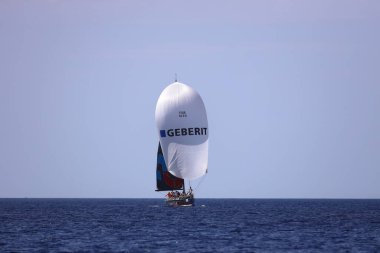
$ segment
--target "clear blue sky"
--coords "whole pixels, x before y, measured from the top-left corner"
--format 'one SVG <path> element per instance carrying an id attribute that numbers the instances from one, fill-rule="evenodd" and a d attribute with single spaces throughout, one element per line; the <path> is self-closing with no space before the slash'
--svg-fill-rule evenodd
<path id="1" fill-rule="evenodd" d="M 162 89 L 173 81 L 174 73 L 178 73 L 180 81 L 193 87 L 203 96 L 209 119 L 210 143 L 209 172 L 196 192 L 198 197 L 309 198 L 380 198 L 380 1 L 374 1 L 168 1 L 65 1 L 61 0 L 31 1 L 2 0 L 0 7 L 0 197 L 161 197 L 160 193 L 154 193 L 157 140 L 154 118 L 155 105 Z"/>

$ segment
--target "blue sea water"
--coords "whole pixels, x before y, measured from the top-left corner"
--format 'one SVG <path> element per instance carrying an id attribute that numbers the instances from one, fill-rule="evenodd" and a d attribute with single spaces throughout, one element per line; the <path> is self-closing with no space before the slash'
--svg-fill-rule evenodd
<path id="1" fill-rule="evenodd" d="M 196 207 L 166 207 L 161 199 L 0 199 L 0 252 L 380 252 L 380 200 L 320 200 L 292 199 L 288 200 L 264 199 L 197 199 Z"/>

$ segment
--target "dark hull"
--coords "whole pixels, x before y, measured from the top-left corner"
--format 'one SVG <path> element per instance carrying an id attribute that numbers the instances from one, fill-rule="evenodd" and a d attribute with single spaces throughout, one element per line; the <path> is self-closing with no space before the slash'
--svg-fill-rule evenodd
<path id="1" fill-rule="evenodd" d="M 182 206 L 194 206 L 194 201 L 195 203 L 194 197 L 190 196 L 186 196 L 188 197 L 172 198 L 167 198 L 166 200 L 166 204 L 169 206 L 175 207 Z"/>

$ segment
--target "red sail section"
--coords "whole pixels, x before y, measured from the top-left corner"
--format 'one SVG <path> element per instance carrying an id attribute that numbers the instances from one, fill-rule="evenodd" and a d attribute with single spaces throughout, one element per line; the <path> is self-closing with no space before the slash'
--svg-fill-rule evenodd
<path id="1" fill-rule="evenodd" d="M 183 188 L 184 180 L 180 178 L 175 177 L 175 176 L 168 172 L 167 168 L 162 152 L 161 146 L 160 143 L 158 147 L 157 158 L 157 166 L 156 170 L 157 186 L 157 191 L 165 191 L 178 190 L 182 190 Z"/>

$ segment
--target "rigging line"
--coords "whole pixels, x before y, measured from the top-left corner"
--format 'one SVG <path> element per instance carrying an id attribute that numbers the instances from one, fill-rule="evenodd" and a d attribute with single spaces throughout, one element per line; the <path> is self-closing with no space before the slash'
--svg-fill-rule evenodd
<path id="1" fill-rule="evenodd" d="M 160 191 L 158 191 L 159 194 L 164 195 L 164 193 Z"/>
<path id="2" fill-rule="evenodd" d="M 201 182 L 202 184 L 207 175 L 207 172 L 201 179 L 201 180 L 197 185 L 194 190 L 194 191 L 198 189 L 198 188 L 201 184 Z"/>
<path id="3" fill-rule="evenodd" d="M 165 197 L 167 196 L 167 192 L 166 194 L 163 192 L 159 191 L 159 194 L 164 197 Z"/>

